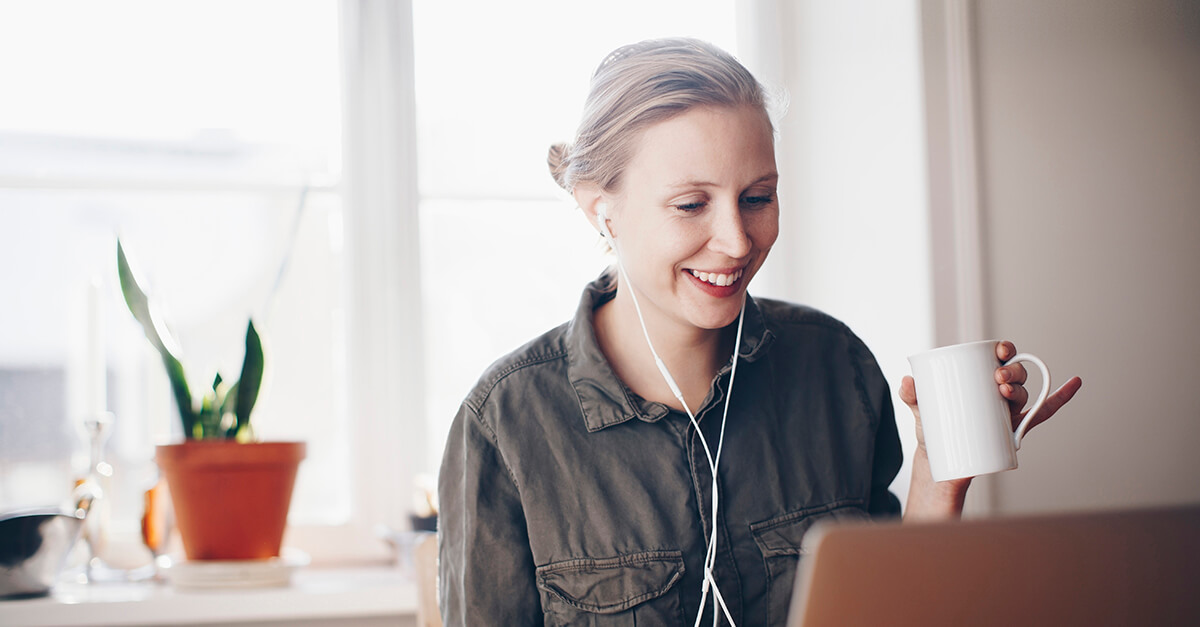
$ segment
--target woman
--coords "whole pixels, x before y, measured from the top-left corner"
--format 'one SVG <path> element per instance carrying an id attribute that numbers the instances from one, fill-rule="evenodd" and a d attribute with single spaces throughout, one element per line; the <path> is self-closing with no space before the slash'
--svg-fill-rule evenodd
<path id="1" fill-rule="evenodd" d="M 888 491 L 902 459 L 888 385 L 868 349 L 843 324 L 812 309 L 748 296 L 745 290 L 777 239 L 779 212 L 772 129 L 759 83 L 731 55 L 700 41 L 670 38 L 618 48 L 597 70 L 575 143 L 550 149 L 550 169 L 613 249 L 618 264 L 587 287 L 574 318 L 493 364 L 465 400 L 452 426 L 440 476 L 440 588 L 443 617 L 448 625 L 617 624 L 690 625 L 700 620 L 746 625 L 783 624 L 804 532 L 819 519 L 899 516 L 899 500 Z M 969 480 L 934 484 L 922 445 L 916 453 L 906 517 L 947 518 L 959 515 Z M 997 368 L 997 381 L 1016 415 L 1026 399 L 1022 366 Z M 1075 393 L 1075 379 L 1047 401 L 1047 417 Z M 900 396 L 918 414 L 912 382 L 906 377 Z M 1001 343 L 998 359 L 1016 354 L 1012 344 Z"/>

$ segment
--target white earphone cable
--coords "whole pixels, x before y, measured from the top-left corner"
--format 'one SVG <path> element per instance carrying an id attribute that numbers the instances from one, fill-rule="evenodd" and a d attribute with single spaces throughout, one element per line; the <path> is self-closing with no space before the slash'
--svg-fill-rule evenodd
<path id="1" fill-rule="evenodd" d="M 710 587 L 713 592 L 713 627 L 718 623 L 718 610 L 722 612 L 731 626 L 736 626 L 713 575 L 716 557 L 717 533 L 717 520 L 719 504 L 717 470 L 723 446 L 724 434 L 737 366 L 745 312 L 745 295 L 740 310 L 732 361 L 729 384 L 724 405 L 716 456 L 712 453 L 695 417 L 684 399 L 681 391 L 653 346 L 635 291 L 616 249 L 616 244 L 608 228 L 605 208 L 602 203 L 598 208 L 598 220 L 601 232 L 616 256 L 618 268 L 627 286 L 641 327 L 649 349 L 657 367 L 674 396 L 681 404 L 697 434 L 706 456 L 712 477 L 711 492 L 712 529 L 706 548 L 701 600 L 694 627 L 699 627 Z"/>
<path id="2" fill-rule="evenodd" d="M 683 397 L 681 392 L 666 366 L 653 347 L 635 292 L 618 254 L 618 267 L 628 286 L 643 333 L 656 364 L 673 394 L 682 406 L 698 436 L 706 455 L 712 478 L 711 492 L 712 530 L 707 545 L 700 609 L 694 627 L 699 627 L 703 614 L 703 608 L 707 601 L 708 590 L 712 589 L 714 597 L 714 625 L 718 624 L 717 608 L 723 613 L 731 626 L 736 626 L 720 592 L 712 573 L 715 566 L 717 535 L 717 519 L 719 504 L 717 472 L 733 385 L 744 315 L 745 299 L 740 314 L 729 387 L 723 412 L 717 454 L 715 459 L 695 417 Z"/>

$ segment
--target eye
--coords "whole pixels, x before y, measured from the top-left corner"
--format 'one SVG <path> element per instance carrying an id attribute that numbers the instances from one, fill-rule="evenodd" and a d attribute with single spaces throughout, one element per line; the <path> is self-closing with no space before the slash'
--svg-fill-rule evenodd
<path id="1" fill-rule="evenodd" d="M 693 201 L 695 202 L 690 202 L 673 205 L 675 209 L 686 212 L 695 212 L 704 208 L 707 203 L 704 201 Z"/>
<path id="2" fill-rule="evenodd" d="M 757 207 L 764 206 L 771 203 L 774 199 L 774 194 L 766 194 L 764 195 L 745 196 L 741 199 L 743 203 L 751 207 Z"/>

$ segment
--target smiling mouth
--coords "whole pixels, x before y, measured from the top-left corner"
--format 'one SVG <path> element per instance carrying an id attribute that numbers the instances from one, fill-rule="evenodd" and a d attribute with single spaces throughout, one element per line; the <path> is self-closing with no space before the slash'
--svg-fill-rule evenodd
<path id="1" fill-rule="evenodd" d="M 718 287 L 724 287 L 729 286 L 737 282 L 743 276 L 745 269 L 740 269 L 730 274 L 720 273 L 712 273 L 693 270 L 688 270 L 692 275 L 698 279 Z"/>

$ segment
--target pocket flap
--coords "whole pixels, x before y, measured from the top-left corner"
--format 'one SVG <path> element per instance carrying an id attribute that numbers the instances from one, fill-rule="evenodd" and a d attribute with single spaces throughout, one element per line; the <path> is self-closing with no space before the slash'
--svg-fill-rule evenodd
<path id="1" fill-rule="evenodd" d="M 815 524 L 823 522 L 858 521 L 871 519 L 869 514 L 862 509 L 862 502 L 858 500 L 847 500 L 795 511 L 773 519 L 752 524 L 751 530 L 760 549 L 765 557 L 771 557 L 787 555 L 802 555 L 808 552 L 802 540 Z"/>
<path id="2" fill-rule="evenodd" d="M 685 569 L 681 551 L 651 551 L 608 558 L 582 558 L 546 565 L 537 569 L 537 586 L 577 609 L 594 613 L 607 614 L 620 612 L 662 595 L 680 579 Z"/>

